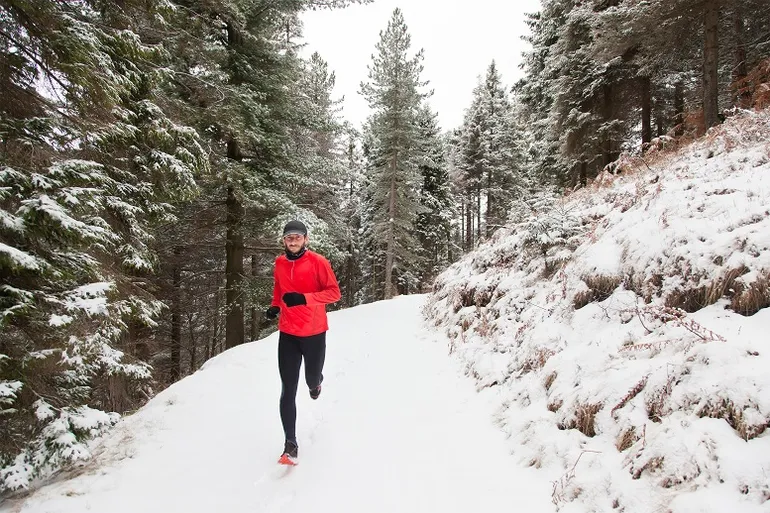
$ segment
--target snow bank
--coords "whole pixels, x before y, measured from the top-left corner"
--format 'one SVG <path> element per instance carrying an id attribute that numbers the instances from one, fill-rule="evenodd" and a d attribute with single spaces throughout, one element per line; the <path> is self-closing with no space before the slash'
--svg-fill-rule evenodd
<path id="1" fill-rule="evenodd" d="M 511 225 L 441 275 L 426 306 L 426 316 L 448 334 L 449 346 L 481 388 L 501 386 L 499 419 L 522 463 L 542 468 L 553 479 L 553 501 L 564 511 L 685 512 L 770 511 L 770 354 L 767 350 L 770 293 L 770 114 L 763 112 L 737 115 L 696 143 L 675 153 L 627 160 L 620 176 L 603 176 L 593 186 L 561 199 L 544 196 L 513 213 Z"/>

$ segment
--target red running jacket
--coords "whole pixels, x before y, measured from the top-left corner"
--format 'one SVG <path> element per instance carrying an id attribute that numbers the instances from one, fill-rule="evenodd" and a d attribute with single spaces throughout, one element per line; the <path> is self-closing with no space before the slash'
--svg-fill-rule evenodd
<path id="1" fill-rule="evenodd" d="M 329 330 L 325 305 L 339 301 L 341 294 L 336 277 L 327 259 L 315 252 L 308 250 L 297 260 L 289 260 L 284 253 L 275 259 L 274 278 L 274 290 L 271 306 L 280 306 L 280 313 L 278 327 L 281 332 L 297 336 L 312 336 Z M 298 292 L 304 294 L 307 304 L 288 307 L 281 299 L 286 292 Z"/>

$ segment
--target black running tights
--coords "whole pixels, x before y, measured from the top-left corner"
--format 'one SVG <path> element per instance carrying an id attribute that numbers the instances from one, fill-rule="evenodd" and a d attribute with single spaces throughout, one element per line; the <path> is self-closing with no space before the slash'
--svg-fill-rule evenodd
<path id="1" fill-rule="evenodd" d="M 305 371 L 305 381 L 309 389 L 317 387 L 323 379 L 322 372 L 325 358 L 326 342 L 326 332 L 311 336 L 301 337 L 280 332 L 279 336 L 278 349 L 278 359 L 282 388 L 280 400 L 280 414 L 286 439 L 296 443 L 296 400 L 301 364 L 304 357 Z"/>

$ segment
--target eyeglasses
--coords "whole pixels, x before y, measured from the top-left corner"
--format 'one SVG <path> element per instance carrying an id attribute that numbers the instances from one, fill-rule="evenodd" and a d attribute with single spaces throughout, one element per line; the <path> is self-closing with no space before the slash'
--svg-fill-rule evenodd
<path id="1" fill-rule="evenodd" d="M 304 236 L 299 234 L 291 234 L 283 237 L 285 241 L 293 242 L 301 240 L 305 237 Z"/>

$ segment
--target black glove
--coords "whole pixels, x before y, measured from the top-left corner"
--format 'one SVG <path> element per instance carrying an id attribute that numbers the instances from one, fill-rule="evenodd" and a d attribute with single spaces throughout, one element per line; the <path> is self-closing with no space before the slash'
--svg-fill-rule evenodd
<path id="1" fill-rule="evenodd" d="M 265 311 L 264 315 L 267 320 L 271 321 L 277 318 L 279 314 L 280 310 L 280 308 L 276 306 L 271 306 Z"/>
<path id="2" fill-rule="evenodd" d="M 297 292 L 288 292 L 283 295 L 283 300 L 289 308 L 290 307 L 301 305 L 307 305 L 305 295 Z"/>

